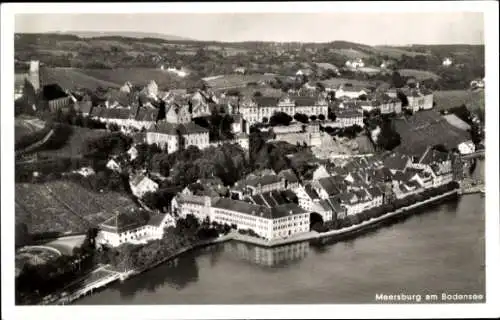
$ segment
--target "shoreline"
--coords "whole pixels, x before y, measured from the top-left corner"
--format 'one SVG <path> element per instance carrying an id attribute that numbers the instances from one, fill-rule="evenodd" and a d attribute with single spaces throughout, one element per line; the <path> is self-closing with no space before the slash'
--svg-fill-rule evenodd
<path id="1" fill-rule="evenodd" d="M 120 282 L 125 281 L 130 278 L 141 274 L 155 268 L 161 264 L 165 263 L 193 250 L 202 248 L 229 241 L 236 241 L 268 248 L 276 247 L 299 242 L 312 241 L 332 240 L 358 233 L 376 228 L 381 224 L 388 221 L 388 219 L 405 216 L 413 210 L 422 206 L 422 205 L 435 202 L 453 195 L 461 196 L 458 189 L 453 190 L 412 205 L 398 209 L 392 212 L 387 213 L 379 217 L 368 220 L 356 225 L 336 230 L 332 230 L 321 233 L 314 231 L 310 231 L 290 238 L 268 241 L 234 232 L 225 235 L 212 240 L 208 240 L 183 248 L 152 265 L 140 270 L 135 270 L 121 273 Z M 99 290 L 103 289 L 110 284 L 116 282 L 114 281 L 94 289 Z M 72 300 L 69 304 L 81 298 L 85 297 L 85 294 Z M 59 305 L 62 299 L 59 299 L 53 303 Z"/>

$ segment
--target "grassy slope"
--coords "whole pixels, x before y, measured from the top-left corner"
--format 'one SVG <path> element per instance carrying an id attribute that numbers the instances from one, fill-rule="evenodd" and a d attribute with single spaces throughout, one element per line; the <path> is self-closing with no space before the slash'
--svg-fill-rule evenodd
<path id="1" fill-rule="evenodd" d="M 152 80 L 154 80 L 160 88 L 167 86 L 167 87 L 182 83 L 184 79 L 173 74 L 159 69 L 147 68 L 119 68 L 115 69 L 80 69 L 79 72 L 86 75 L 94 78 L 119 84 L 120 86 L 129 81 L 135 85 L 145 85 Z"/>
<path id="2" fill-rule="evenodd" d="M 94 90 L 98 87 L 106 88 L 107 87 L 118 88 L 119 86 L 116 82 L 108 81 L 104 79 L 92 76 L 81 72 L 80 70 L 72 68 L 44 68 L 41 72 L 42 78 L 45 78 L 45 83 L 56 83 L 60 84 L 63 88 L 72 89 L 80 87 L 86 88 Z"/>
<path id="3" fill-rule="evenodd" d="M 78 157 L 82 154 L 84 142 L 88 139 L 102 136 L 108 133 L 104 130 L 96 130 L 85 128 L 73 126 L 73 132 L 66 143 L 62 148 L 55 150 L 44 150 L 37 153 L 42 156 L 53 157 L 72 157 L 70 158 Z"/>
<path id="4" fill-rule="evenodd" d="M 455 107 L 461 106 L 463 104 L 472 111 L 480 109 L 484 110 L 485 106 L 484 95 L 484 91 L 458 90 L 448 90 L 446 91 L 438 91 L 434 92 L 434 100 L 436 103 L 436 109 L 440 110 Z"/>
<path id="5" fill-rule="evenodd" d="M 410 77 L 414 77 L 419 81 L 425 80 L 428 79 L 432 79 L 436 80 L 439 79 L 439 76 L 432 72 L 428 71 L 412 69 L 401 69 L 397 71 L 403 76 Z"/>

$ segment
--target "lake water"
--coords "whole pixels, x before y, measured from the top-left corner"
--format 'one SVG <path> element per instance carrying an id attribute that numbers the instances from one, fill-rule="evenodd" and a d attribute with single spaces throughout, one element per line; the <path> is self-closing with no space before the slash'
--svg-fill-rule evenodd
<path id="1" fill-rule="evenodd" d="M 117 283 L 99 292 L 74 302 L 78 305 L 155 304 L 252 304 L 375 303 L 375 294 L 439 294 L 444 293 L 485 294 L 485 278 L 484 263 L 485 255 L 484 226 L 485 206 L 484 199 L 477 194 L 463 196 L 458 200 L 439 205 L 404 220 L 352 239 L 319 247 L 302 243 L 271 249 L 266 249 L 235 242 L 226 243 L 191 252 L 180 257 L 173 263 L 163 265 L 122 283 Z M 483 170 L 481 162 L 478 170 Z"/>

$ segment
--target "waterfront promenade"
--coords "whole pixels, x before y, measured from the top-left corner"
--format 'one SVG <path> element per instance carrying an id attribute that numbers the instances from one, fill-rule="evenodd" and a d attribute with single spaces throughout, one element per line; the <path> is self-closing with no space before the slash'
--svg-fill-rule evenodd
<path id="1" fill-rule="evenodd" d="M 345 235 L 350 233 L 359 231 L 388 219 L 401 215 L 407 211 L 438 200 L 444 198 L 453 194 L 457 194 L 458 190 L 454 190 L 448 192 L 409 206 L 395 210 L 394 212 L 390 212 L 376 218 L 372 218 L 359 224 L 344 228 L 321 233 L 314 231 L 298 234 L 298 235 L 282 239 L 278 239 L 269 241 L 254 237 L 233 232 L 231 240 L 253 243 L 251 244 L 267 247 L 279 246 L 298 242 L 318 239 Z"/>
<path id="2" fill-rule="evenodd" d="M 161 260 L 157 263 L 140 270 L 132 270 L 126 273 L 121 273 L 111 270 L 106 266 L 96 269 L 91 276 L 77 281 L 66 288 L 62 294 L 58 295 L 58 299 L 52 299 L 50 303 L 43 304 L 67 304 L 111 283 L 119 279 L 122 281 L 140 274 L 156 267 L 194 249 L 234 240 L 264 247 L 275 247 L 300 242 L 314 240 L 324 238 L 331 238 L 338 237 L 361 231 L 374 227 L 379 223 L 392 218 L 403 215 L 406 211 L 417 208 L 423 205 L 434 202 L 454 194 L 458 194 L 459 188 L 409 206 L 395 210 L 394 212 L 387 213 L 379 217 L 368 220 L 356 225 L 336 230 L 321 233 L 314 231 L 299 234 L 295 236 L 287 238 L 268 241 L 263 239 L 241 234 L 235 231 L 211 240 L 204 241 L 188 247 L 179 250 Z"/>

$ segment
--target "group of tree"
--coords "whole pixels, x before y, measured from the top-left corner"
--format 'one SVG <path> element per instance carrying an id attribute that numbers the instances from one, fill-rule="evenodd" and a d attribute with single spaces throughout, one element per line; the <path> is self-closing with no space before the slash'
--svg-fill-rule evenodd
<path id="1" fill-rule="evenodd" d="M 270 117 L 269 122 L 269 124 L 272 126 L 287 126 L 291 123 L 293 119 L 291 116 L 284 112 L 276 112 Z"/>
<path id="2" fill-rule="evenodd" d="M 362 131 L 363 133 L 363 128 L 356 124 L 348 127 L 338 128 L 333 128 L 329 126 L 324 127 L 320 126 L 320 130 L 328 133 L 329 135 L 339 137 L 344 137 L 348 139 L 353 139 L 357 137 Z"/>
<path id="3" fill-rule="evenodd" d="M 110 264 L 119 270 L 144 270 L 164 261 L 180 250 L 196 245 L 202 241 L 212 239 L 217 237 L 221 234 L 227 234 L 231 229 L 230 225 L 224 224 L 212 223 L 207 219 L 201 222 L 191 214 L 186 216 L 177 218 L 175 227 L 170 226 L 165 229 L 163 238 L 158 240 L 154 240 L 142 245 L 124 244 L 115 248 L 104 248 L 99 255 L 99 262 L 105 264 Z"/>
<path id="4" fill-rule="evenodd" d="M 212 141 L 230 140 L 234 139 L 234 135 L 232 131 L 232 125 L 234 121 L 233 117 L 229 114 L 221 113 L 217 111 L 206 117 L 200 117 L 194 119 L 194 123 L 209 130 L 209 140 Z"/>
<path id="5" fill-rule="evenodd" d="M 150 162 L 151 170 L 169 177 L 173 185 L 183 187 L 200 179 L 214 177 L 219 177 L 225 185 L 230 185 L 237 181 L 248 170 L 245 152 L 238 144 L 223 144 L 217 147 L 211 146 L 203 150 L 199 150 L 196 146 L 190 146 L 184 150 L 178 151 L 170 154 L 164 153 L 154 153 Z"/>

